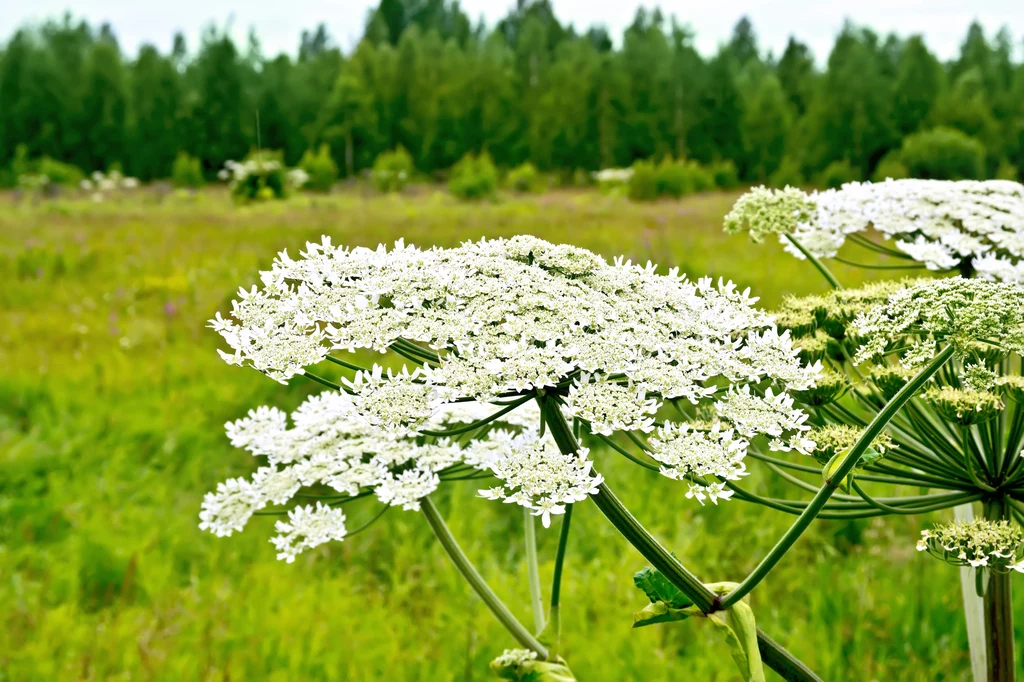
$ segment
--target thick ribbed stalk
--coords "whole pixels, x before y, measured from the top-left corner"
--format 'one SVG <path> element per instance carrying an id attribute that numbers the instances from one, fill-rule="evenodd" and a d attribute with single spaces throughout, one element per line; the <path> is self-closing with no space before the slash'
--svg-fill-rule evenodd
<path id="1" fill-rule="evenodd" d="M 444 549 L 458 570 L 499 621 L 522 646 L 536 652 L 540 658 L 547 659 L 548 651 L 516 618 L 489 586 L 461 549 L 430 498 L 425 496 L 421 501 L 421 510 Z"/>
<path id="2" fill-rule="evenodd" d="M 1015 660 L 1011 584 L 1011 577 L 1009 573 L 998 573 L 990 571 L 988 583 L 984 598 L 984 609 L 988 682 L 1015 682 Z M 1008 505 L 1005 499 L 999 498 L 984 503 L 985 518 L 994 521 L 1009 519 Z"/>
<path id="3" fill-rule="evenodd" d="M 973 678 L 973 682 L 985 682 L 987 675 L 986 637 L 983 599 L 977 595 L 975 586 L 977 569 L 969 566 L 960 566 L 961 594 L 964 610 Z M 974 520 L 973 506 L 969 503 L 954 507 L 954 516 L 957 521 L 969 522 Z"/>
<path id="4" fill-rule="evenodd" d="M 528 569 L 528 580 L 534 623 L 534 633 L 540 633 L 545 623 L 545 617 L 541 591 L 536 541 L 535 518 L 529 509 L 524 506 L 523 510 L 524 520 L 524 531 L 526 550 L 526 557 Z"/>
<path id="5" fill-rule="evenodd" d="M 947 346 L 894 396 L 866 427 L 856 443 L 802 513 L 769 553 L 739 586 L 720 600 L 723 608 L 730 606 L 754 589 L 789 550 L 820 512 L 847 475 L 851 473 L 864 452 L 900 409 L 931 377 L 953 354 L 953 346 Z"/>
<path id="6" fill-rule="evenodd" d="M 789 233 L 784 236 L 797 248 L 828 282 L 833 289 L 841 289 L 843 288 L 839 281 L 817 257 L 812 254 L 798 241 Z"/>
<path id="7" fill-rule="evenodd" d="M 599 493 L 590 497 L 617 530 L 656 568 L 699 607 L 706 612 L 711 610 L 715 596 L 643 527 L 618 500 L 606 484 L 599 485 Z M 758 644 L 763 662 L 788 682 L 823 682 L 820 678 L 785 649 L 758 629 Z M 553 401 L 546 399 L 542 402 L 542 413 L 553 438 L 563 454 L 574 455 L 579 446 L 560 409 Z"/>

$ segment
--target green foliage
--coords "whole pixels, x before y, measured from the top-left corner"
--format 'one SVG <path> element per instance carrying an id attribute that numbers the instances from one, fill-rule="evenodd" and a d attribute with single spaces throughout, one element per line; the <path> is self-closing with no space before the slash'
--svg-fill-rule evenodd
<path id="1" fill-rule="evenodd" d="M 456 197 L 466 200 L 475 200 L 494 197 L 498 183 L 498 172 L 489 154 L 485 152 L 479 155 L 467 154 L 453 167 L 448 185 L 450 192 Z"/>
<path id="2" fill-rule="evenodd" d="M 304 186 L 310 189 L 321 192 L 327 192 L 331 190 L 338 178 L 338 167 L 332 157 L 330 148 L 327 143 L 322 143 L 316 151 L 309 149 L 304 153 L 299 166 L 310 177 Z"/>
<path id="3" fill-rule="evenodd" d="M 728 190 L 738 187 L 740 183 L 738 171 L 734 162 L 730 160 L 724 160 L 712 164 L 709 169 L 714 181 L 714 186 L 720 189 Z"/>
<path id="4" fill-rule="evenodd" d="M 909 178 L 911 173 L 903 162 L 899 152 L 893 151 L 882 158 L 872 175 L 872 181 L 877 182 L 881 182 L 887 179 L 891 179 L 895 180 Z"/>
<path id="5" fill-rule="evenodd" d="M 372 178 L 378 191 L 385 193 L 401 191 L 409 181 L 414 171 L 412 158 L 402 146 L 398 146 L 392 151 L 382 152 L 374 161 L 372 173 Z"/>
<path id="6" fill-rule="evenodd" d="M 981 142 L 956 129 L 944 127 L 939 127 L 909 136 L 903 142 L 901 157 L 911 176 L 916 178 L 949 180 L 980 179 L 985 175 L 985 150 Z"/>
<path id="7" fill-rule="evenodd" d="M 831 162 L 821 173 L 817 182 L 825 188 L 834 189 L 840 188 L 844 184 L 860 180 L 861 176 L 859 171 L 853 168 L 849 160 Z"/>
<path id="8" fill-rule="evenodd" d="M 670 157 L 665 157 L 657 167 L 655 173 L 655 187 L 654 196 L 648 196 L 634 195 L 632 183 L 630 197 L 635 200 L 649 200 L 657 196 L 666 196 L 678 198 L 686 194 L 692 193 L 694 189 L 690 171 L 685 161 L 677 161 Z M 637 165 L 634 165 L 634 179 L 638 177 Z"/>
<path id="9" fill-rule="evenodd" d="M 995 179 L 1008 180 L 1020 182 L 1021 178 L 1019 168 L 1008 161 L 1003 160 L 999 165 L 995 175 Z"/>
<path id="10" fill-rule="evenodd" d="M 650 161 L 638 160 L 631 166 L 632 172 L 627 184 L 627 196 L 634 201 L 654 201 L 659 195 L 659 169 Z"/>
<path id="11" fill-rule="evenodd" d="M 807 183 L 802 171 L 801 164 L 795 159 L 791 157 L 784 157 L 779 166 L 769 180 L 769 185 L 778 188 L 783 188 L 787 186 L 796 187 L 802 187 Z"/>
<path id="12" fill-rule="evenodd" d="M 84 179 L 84 175 L 81 170 L 70 164 L 66 163 L 44 156 L 38 163 L 37 170 L 38 174 L 47 177 L 50 183 L 63 186 L 76 186 Z"/>
<path id="13" fill-rule="evenodd" d="M 533 164 L 529 162 L 526 162 L 509 171 L 506 181 L 507 186 L 513 190 L 520 193 L 539 193 L 545 191 L 546 187 L 546 183 L 544 178 Z"/>
<path id="14" fill-rule="evenodd" d="M 240 163 L 231 162 L 225 167 L 229 170 L 231 195 L 236 202 L 241 203 L 279 199 L 285 198 L 288 193 L 288 172 L 282 162 L 282 152 L 267 151 L 253 151 Z"/>
<path id="15" fill-rule="evenodd" d="M 171 173 L 171 181 L 174 186 L 180 188 L 197 188 L 203 186 L 205 183 L 200 160 L 183 151 L 176 156 Z"/>

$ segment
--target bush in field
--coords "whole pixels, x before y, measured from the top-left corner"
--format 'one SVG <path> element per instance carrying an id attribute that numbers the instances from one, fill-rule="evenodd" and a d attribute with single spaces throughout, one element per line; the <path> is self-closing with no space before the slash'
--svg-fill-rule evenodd
<path id="1" fill-rule="evenodd" d="M 779 166 L 769 179 L 768 184 L 773 187 L 783 188 L 787 186 L 796 187 L 800 187 L 806 184 L 806 179 L 802 171 L 800 163 L 791 157 L 785 157 Z"/>
<path id="2" fill-rule="evenodd" d="M 172 166 L 171 179 L 173 185 L 178 188 L 197 188 L 203 186 L 205 183 L 200 160 L 183 151 L 178 153 Z"/>
<path id="3" fill-rule="evenodd" d="M 76 185 L 82 181 L 84 177 L 84 173 L 75 166 L 64 162 L 58 161 L 47 156 L 43 156 L 38 163 L 38 174 L 49 178 L 49 183 L 64 186 L 72 186 Z"/>
<path id="4" fill-rule="evenodd" d="M 719 189 L 733 189 L 739 185 L 739 178 L 738 171 L 733 161 L 729 160 L 725 160 L 713 164 L 708 168 L 713 178 L 715 187 Z"/>
<path id="5" fill-rule="evenodd" d="M 546 187 L 546 183 L 544 178 L 532 163 L 527 162 L 518 166 L 510 171 L 506 179 L 507 186 L 514 191 L 521 193 L 539 193 L 545 191 Z"/>
<path id="6" fill-rule="evenodd" d="M 1003 160 L 1000 164 L 996 172 L 995 179 L 1004 180 L 1019 181 L 1021 178 L 1018 167 L 1006 160 Z"/>
<path id="7" fill-rule="evenodd" d="M 910 176 L 915 178 L 947 180 L 982 179 L 985 174 L 985 149 L 980 141 L 956 129 L 944 127 L 938 127 L 908 136 L 903 142 L 901 156 L 908 169 Z"/>
<path id="8" fill-rule="evenodd" d="M 701 192 L 713 190 L 716 186 L 715 178 L 712 171 L 700 165 L 698 162 L 691 160 L 686 163 L 686 168 L 688 173 L 690 184 L 694 192 Z"/>
<path id="9" fill-rule="evenodd" d="M 628 180 L 627 193 L 630 199 L 636 201 L 654 201 L 658 196 L 659 191 L 658 180 L 658 169 L 651 161 L 637 160 L 631 167 L 632 172 Z"/>
<path id="10" fill-rule="evenodd" d="M 894 150 L 885 155 L 881 160 L 873 173 L 872 178 L 873 182 L 879 182 L 888 179 L 892 179 L 896 180 L 910 177 L 908 168 L 903 162 L 899 152 Z"/>
<path id="11" fill-rule="evenodd" d="M 484 152 L 479 155 L 467 154 L 453 167 L 451 177 L 448 184 L 450 192 L 458 198 L 470 200 L 486 198 L 493 196 L 498 186 L 498 175 L 497 170 L 488 153 Z"/>
<path id="12" fill-rule="evenodd" d="M 308 175 L 308 179 L 304 186 L 319 192 L 329 192 L 337 180 L 339 172 L 337 165 L 332 157 L 330 148 L 327 143 L 322 143 L 316 151 L 309 149 L 304 153 L 298 166 Z"/>
<path id="13" fill-rule="evenodd" d="M 408 182 L 414 171 L 413 161 L 410 155 L 401 145 L 392 151 L 385 151 L 378 155 L 374 162 L 371 174 L 374 183 L 378 191 L 386 193 L 401 191 Z"/>
<path id="14" fill-rule="evenodd" d="M 655 178 L 655 195 L 660 196 L 667 196 L 677 198 L 690 193 L 694 190 L 691 172 L 684 160 L 676 161 L 671 156 L 667 156 L 657 166 Z"/>
<path id="15" fill-rule="evenodd" d="M 848 160 L 831 162 L 822 172 L 819 177 L 819 184 L 830 189 L 837 189 L 847 183 L 860 180 L 860 172 L 856 169 L 854 169 Z"/>
<path id="16" fill-rule="evenodd" d="M 232 197 L 238 202 L 277 199 L 283 199 L 300 178 L 290 175 L 283 163 L 282 152 L 260 151 L 252 153 L 242 162 L 228 161 L 218 175 L 221 179 L 228 180 Z"/>
<path id="17" fill-rule="evenodd" d="M 633 174 L 633 168 L 609 168 L 594 172 L 591 177 L 601 192 L 617 192 L 628 187 L 628 184 Z M 586 186 L 586 182 L 577 182 L 577 186 Z"/>

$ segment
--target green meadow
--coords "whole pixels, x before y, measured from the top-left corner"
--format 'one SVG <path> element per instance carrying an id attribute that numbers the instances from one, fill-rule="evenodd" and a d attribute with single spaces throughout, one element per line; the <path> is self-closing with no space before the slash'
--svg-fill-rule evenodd
<path id="1" fill-rule="evenodd" d="M 737 195 L 715 193 L 642 205 L 594 192 L 558 192 L 479 204 L 461 203 L 445 194 L 417 188 L 405 196 L 378 196 L 356 190 L 236 208 L 225 192 L 159 194 L 151 189 L 104 204 L 66 198 L 44 201 L 0 197 L 0 680 L 273 680 L 448 682 L 490 679 L 487 663 L 513 642 L 459 578 L 419 514 L 392 509 L 367 531 L 302 555 L 292 566 L 274 559 L 270 518 L 257 519 L 244 534 L 220 540 L 197 529 L 200 500 L 219 480 L 250 473 L 257 462 L 228 444 L 222 425 L 261 403 L 291 409 L 318 386 L 298 377 L 287 387 L 222 362 L 215 351 L 220 339 L 204 325 L 216 311 L 227 311 L 238 286 L 252 286 L 280 249 L 294 253 L 326 234 L 337 244 L 373 245 L 398 239 L 424 246 L 524 233 L 682 270 L 693 276 L 725 277 L 753 290 L 769 308 L 786 293 L 821 292 L 825 284 L 813 268 L 786 255 L 778 244 L 751 245 L 745 236 L 723 235 L 720 223 Z M 818 522 L 751 598 L 759 625 L 830 682 L 969 680 L 969 665 L 956 568 L 920 557 L 913 548 L 924 517 Z M 580 681 L 735 681 L 727 646 L 707 623 L 683 622 L 631 631 L 632 613 L 646 603 L 631 577 L 645 563 L 588 502 L 577 508 L 562 591 L 565 654 Z M 684 497 L 682 486 L 632 465 L 610 450 L 594 449 L 593 456 L 629 509 L 705 580 L 740 580 L 789 525 L 792 516 L 735 501 L 704 509 Z M 468 481 L 441 489 L 437 502 L 464 549 L 523 622 L 530 622 L 520 509 L 477 498 L 478 482 Z M 550 581 L 558 523 L 539 534 L 542 581 Z M 756 464 L 750 487 L 780 495 L 782 482 L 758 476 Z M 347 509 L 354 528 L 375 511 L 361 500 Z M 854 284 L 866 272 L 837 267 L 839 279 Z"/>

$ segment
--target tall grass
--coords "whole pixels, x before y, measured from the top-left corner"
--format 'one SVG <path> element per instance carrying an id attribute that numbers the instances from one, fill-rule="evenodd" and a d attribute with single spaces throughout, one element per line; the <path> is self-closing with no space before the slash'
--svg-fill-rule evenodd
<path id="1" fill-rule="evenodd" d="M 774 305 L 784 292 L 808 293 L 824 288 L 815 272 L 772 247 L 751 247 L 744 238 L 723 236 L 719 225 L 734 196 L 712 194 L 643 206 L 595 194 L 554 194 L 469 206 L 440 194 L 375 197 L 346 194 L 235 208 L 225 195 L 210 191 L 195 196 L 141 197 L 120 203 L 53 202 L 31 205 L 0 198 L 0 540 L 0 680 L 314 680 L 463 681 L 488 679 L 487 662 L 512 642 L 459 580 L 419 515 L 393 510 L 368 532 L 304 555 L 292 566 L 275 561 L 266 518 L 241 536 L 218 540 L 196 529 L 201 495 L 224 477 L 249 473 L 255 462 L 227 445 L 221 424 L 266 401 L 290 409 L 315 387 L 296 381 L 288 388 L 219 361 L 206 319 L 227 306 L 238 285 L 251 285 L 279 248 L 297 249 L 327 233 L 338 243 L 369 245 L 401 238 L 423 245 L 526 233 L 689 271 L 732 278 Z M 819 522 L 752 597 L 759 623 L 828 680 L 967 680 L 969 666 L 956 571 L 913 552 L 919 519 Z M 645 601 L 630 579 L 644 563 L 587 503 L 575 515 L 563 593 L 565 652 L 580 680 L 733 680 L 736 674 L 718 634 L 691 622 L 630 631 L 631 613 Z M 598 449 L 598 464 L 636 515 L 707 580 L 737 580 L 751 569 L 791 520 L 781 514 L 732 502 L 717 508 L 698 509 L 671 483 Z M 474 498 L 477 486 L 470 482 L 442 493 L 439 506 L 471 558 L 526 623 L 528 602 L 519 510 Z M 542 580 L 549 581 L 558 525 L 540 534 Z M 355 526 L 371 511 L 357 503 L 349 513 Z M 764 479 L 751 485 L 770 492 L 779 483 Z M 836 272 L 851 284 L 859 273 Z"/>

